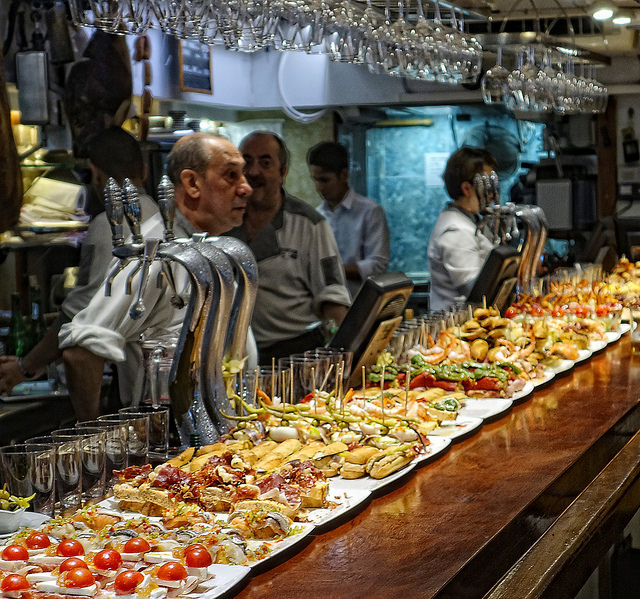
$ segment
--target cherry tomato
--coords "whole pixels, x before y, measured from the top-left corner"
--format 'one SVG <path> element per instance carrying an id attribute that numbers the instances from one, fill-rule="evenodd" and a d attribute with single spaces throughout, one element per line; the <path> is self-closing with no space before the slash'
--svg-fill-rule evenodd
<path id="1" fill-rule="evenodd" d="M 0 590 L 4 592 L 26 590 L 30 588 L 30 584 L 26 578 L 22 575 L 16 574 L 9 574 L 4 578 L 0 584 Z"/>
<path id="2" fill-rule="evenodd" d="M 596 315 L 600 317 L 606 316 L 610 314 L 610 310 L 609 306 L 603 305 L 598 305 L 596 308 Z"/>
<path id="3" fill-rule="evenodd" d="M 79 541 L 72 539 L 63 539 L 59 544 L 57 550 L 57 555 L 60 556 L 69 557 L 81 555 L 84 555 L 84 549 L 82 545 Z"/>
<path id="4" fill-rule="evenodd" d="M 168 562 L 159 567 L 157 571 L 157 577 L 162 580 L 175 581 L 184 580 L 188 574 L 184 566 L 178 562 Z"/>
<path id="5" fill-rule="evenodd" d="M 552 315 L 554 318 L 558 318 L 564 316 L 565 312 L 565 310 L 561 307 L 554 307 L 552 311 Z"/>
<path id="6" fill-rule="evenodd" d="M 122 562 L 122 559 L 120 553 L 112 549 L 105 549 L 96 554 L 93 561 L 95 567 L 102 570 L 117 570 Z"/>
<path id="7" fill-rule="evenodd" d="M 50 546 L 51 542 L 48 536 L 44 533 L 38 532 L 34 532 L 26 538 L 25 542 L 26 546 L 30 549 L 42 549 Z"/>
<path id="8" fill-rule="evenodd" d="M 203 545 L 198 544 L 188 547 L 185 551 L 185 559 L 187 566 L 197 568 L 207 567 L 212 564 L 212 557 L 208 550 Z"/>
<path id="9" fill-rule="evenodd" d="M 60 564 L 59 569 L 61 573 L 77 568 L 88 568 L 87 564 L 83 560 L 78 558 L 73 557 L 65 560 Z"/>
<path id="10" fill-rule="evenodd" d="M 95 581 L 93 575 L 89 569 L 84 567 L 77 567 L 79 568 L 74 568 L 65 573 L 62 583 L 63 586 L 71 588 L 83 588 L 91 586 Z"/>
<path id="11" fill-rule="evenodd" d="M 511 306 L 506 309 L 504 315 L 505 317 L 510 319 L 514 317 L 518 314 L 518 310 L 514 307 Z"/>
<path id="12" fill-rule="evenodd" d="M 574 311 L 575 315 L 580 318 L 586 318 L 588 317 L 590 312 L 589 308 L 588 308 L 584 306 L 577 306 Z"/>
<path id="13" fill-rule="evenodd" d="M 126 542 L 123 549 L 123 553 L 141 553 L 149 551 L 151 547 L 148 542 L 144 539 L 140 537 L 135 537 Z"/>
<path id="14" fill-rule="evenodd" d="M 144 575 L 140 572 L 131 570 L 121 572 L 115 579 L 114 586 L 117 595 L 132 594 L 137 586 L 144 579 Z"/>
<path id="15" fill-rule="evenodd" d="M 13 544 L 6 547 L 2 552 L 1 556 L 3 560 L 11 561 L 24 560 L 28 560 L 29 556 L 27 549 L 20 545 Z"/>

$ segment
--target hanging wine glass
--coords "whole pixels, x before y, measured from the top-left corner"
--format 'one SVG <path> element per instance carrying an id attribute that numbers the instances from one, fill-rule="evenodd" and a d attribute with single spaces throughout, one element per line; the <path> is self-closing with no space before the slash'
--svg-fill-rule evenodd
<path id="1" fill-rule="evenodd" d="M 523 73 L 523 69 L 525 62 L 525 47 L 520 47 L 516 55 L 516 64 L 515 68 L 509 75 L 507 80 L 509 93 L 504 99 L 506 107 L 511 110 L 525 110 L 527 105 L 525 98 L 526 98 L 524 88 L 525 73 Z"/>
<path id="2" fill-rule="evenodd" d="M 497 52 L 497 57 L 496 64 L 483 75 L 481 82 L 481 88 L 484 102 L 487 104 L 507 104 L 505 100 L 509 94 L 509 77 L 510 73 L 506 68 L 502 66 L 502 47 L 498 45 Z"/>

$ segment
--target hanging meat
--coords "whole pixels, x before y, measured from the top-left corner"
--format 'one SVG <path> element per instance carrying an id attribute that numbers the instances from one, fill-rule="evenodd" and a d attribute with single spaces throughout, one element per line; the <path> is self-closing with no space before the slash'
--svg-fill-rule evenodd
<path id="1" fill-rule="evenodd" d="M 4 74 L 2 50 L 0 48 L 0 233 L 17 224 L 19 218 L 23 191 L 20 164 L 11 126 L 10 106 L 6 88 L 6 82 Z"/>
<path id="2" fill-rule="evenodd" d="M 93 35 L 83 55 L 83 59 L 72 66 L 67 78 L 64 100 L 65 109 L 72 133 L 74 155 L 79 158 L 87 156 L 87 144 L 90 138 L 103 130 L 112 126 L 121 127 L 130 110 L 132 99 L 132 77 L 129 51 L 124 36 L 109 34 L 98 30 Z"/>

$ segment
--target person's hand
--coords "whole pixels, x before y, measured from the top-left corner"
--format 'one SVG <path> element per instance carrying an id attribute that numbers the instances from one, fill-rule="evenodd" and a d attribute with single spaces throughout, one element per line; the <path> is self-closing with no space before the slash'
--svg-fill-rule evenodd
<path id="1" fill-rule="evenodd" d="M 18 384 L 26 380 L 22 374 L 18 366 L 18 358 L 15 356 L 0 356 L 0 395 L 9 395 L 14 387 Z"/>

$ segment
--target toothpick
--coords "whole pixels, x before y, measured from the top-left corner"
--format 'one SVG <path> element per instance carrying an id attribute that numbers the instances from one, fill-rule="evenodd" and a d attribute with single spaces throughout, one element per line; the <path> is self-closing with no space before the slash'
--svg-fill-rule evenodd
<path id="1" fill-rule="evenodd" d="M 254 408 L 257 408 L 257 395 L 259 380 L 259 374 L 260 370 L 259 367 L 256 367 L 255 372 L 255 382 L 253 394 L 253 404 Z"/>
<path id="2" fill-rule="evenodd" d="M 282 409 L 282 413 L 281 424 L 284 419 L 285 413 L 285 401 L 286 379 L 286 371 L 282 370 L 282 391 L 281 395 Z"/>
<path id="3" fill-rule="evenodd" d="M 322 392 L 334 367 L 334 364 L 331 364 L 329 368 L 326 373 L 319 390 L 319 392 Z"/>
<path id="4" fill-rule="evenodd" d="M 381 381 L 380 385 L 381 391 L 381 396 L 382 416 L 382 420 L 384 426 L 385 421 L 384 400 L 384 389 L 385 369 L 385 365 L 382 366 Z"/>
<path id="5" fill-rule="evenodd" d="M 364 410 L 365 402 L 366 379 L 366 367 L 363 365 L 361 370 L 362 374 L 362 407 Z"/>
<path id="6" fill-rule="evenodd" d="M 339 377 L 338 375 L 339 381 L 339 395 L 342 408 L 342 413 L 344 416 L 344 407 L 343 384 L 344 362 L 345 361 L 341 361 L 339 365 Z"/>
<path id="7" fill-rule="evenodd" d="M 486 309 L 487 307 L 487 300 L 485 295 L 483 295 L 482 298 L 482 303 L 483 309 Z"/>
<path id="8" fill-rule="evenodd" d="M 473 309 L 471 305 L 469 303 L 468 308 L 468 315 L 470 320 L 473 319 Z"/>
<path id="9" fill-rule="evenodd" d="M 290 403 L 293 407 L 294 401 L 294 396 L 293 398 L 294 388 L 294 377 L 293 364 L 291 361 L 290 366 Z"/>
<path id="10" fill-rule="evenodd" d="M 317 407 L 318 399 L 318 394 L 316 386 L 316 379 L 315 368 L 311 366 L 312 383 L 312 387 L 314 391 L 314 411 L 317 416 L 317 411 L 318 405 Z"/>
<path id="11" fill-rule="evenodd" d="M 275 357 L 272 357 L 271 381 L 271 399 L 272 403 L 274 402 L 275 394 Z"/>
<path id="12" fill-rule="evenodd" d="M 405 378 L 405 401 L 404 412 L 405 418 L 407 417 L 408 403 L 410 383 L 411 368 L 410 363 L 407 365 L 408 371 L 407 369 L 407 374 Z"/>
<path id="13" fill-rule="evenodd" d="M 339 363 L 336 369 L 336 376 L 334 390 L 335 388 L 335 396 L 337 402 L 339 399 L 338 391 L 338 387 L 339 381 L 338 382 L 339 374 Z"/>

